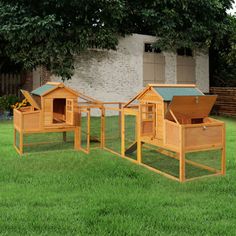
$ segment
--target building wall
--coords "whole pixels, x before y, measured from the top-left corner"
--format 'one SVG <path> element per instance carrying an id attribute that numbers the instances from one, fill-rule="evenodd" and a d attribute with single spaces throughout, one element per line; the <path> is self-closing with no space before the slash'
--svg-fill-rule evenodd
<path id="1" fill-rule="evenodd" d="M 139 92 L 143 87 L 143 61 L 144 43 L 155 42 L 156 38 L 151 36 L 136 34 L 124 38 L 120 38 L 118 47 L 116 51 L 110 50 L 92 50 L 79 54 L 76 59 L 75 73 L 71 80 L 65 82 L 65 84 L 76 90 L 77 90 L 102 101 L 127 101 Z M 204 92 L 208 92 L 209 88 L 209 82 L 208 55 L 201 54 L 197 54 L 196 59 L 196 81 L 199 88 Z M 166 83 L 176 83 L 176 54 L 171 52 L 164 52 L 165 58 L 165 73 Z M 59 78 L 52 76 L 51 80 L 56 81 L 60 80 Z"/>

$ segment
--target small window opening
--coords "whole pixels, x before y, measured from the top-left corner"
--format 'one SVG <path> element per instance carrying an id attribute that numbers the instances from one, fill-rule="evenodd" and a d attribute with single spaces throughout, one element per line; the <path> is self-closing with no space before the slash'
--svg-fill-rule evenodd
<path id="1" fill-rule="evenodd" d="M 161 53 L 162 52 L 160 48 L 156 47 L 155 47 L 150 43 L 145 43 L 144 47 L 144 51 L 146 52 Z"/>
<path id="2" fill-rule="evenodd" d="M 180 56 L 191 56 L 192 57 L 193 56 L 193 52 L 191 48 L 182 48 L 184 47 L 177 49 L 177 54 Z"/>
<path id="3" fill-rule="evenodd" d="M 53 122 L 54 124 L 61 123 L 65 123 L 66 121 L 66 99 L 54 99 L 53 102 Z"/>

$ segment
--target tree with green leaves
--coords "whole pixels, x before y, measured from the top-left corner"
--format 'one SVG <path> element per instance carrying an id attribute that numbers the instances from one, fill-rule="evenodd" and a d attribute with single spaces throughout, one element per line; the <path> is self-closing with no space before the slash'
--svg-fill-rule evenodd
<path id="1" fill-rule="evenodd" d="M 234 16 L 228 16 L 228 26 L 226 31 L 227 31 L 223 36 L 222 40 L 215 46 L 214 41 L 213 41 L 211 46 L 209 50 L 210 60 L 210 78 L 211 86 L 236 86 L 236 17 Z"/>
<path id="2" fill-rule="evenodd" d="M 73 73 L 75 55 L 92 47 L 107 49 L 115 49 L 118 42 L 119 37 L 134 33 L 152 34 L 158 37 L 157 46 L 166 50 L 174 50 L 179 47 L 206 48 L 210 46 L 213 42 L 217 45 L 222 39 L 227 31 L 227 24 L 228 19 L 226 11 L 231 6 L 232 0 L 203 0 L 199 1 L 193 0 L 124 0 L 43 0 L 39 1 L 33 0 L 0 0 L 0 56 L 4 56 L 9 58 L 16 63 L 20 63 L 25 69 L 33 69 L 40 65 L 46 66 L 51 72 L 64 78 L 70 78 Z"/>

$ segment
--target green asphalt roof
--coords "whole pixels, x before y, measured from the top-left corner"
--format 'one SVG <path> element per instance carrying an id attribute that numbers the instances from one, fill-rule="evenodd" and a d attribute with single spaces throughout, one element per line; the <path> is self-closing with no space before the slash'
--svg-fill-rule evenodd
<path id="1" fill-rule="evenodd" d="M 175 96 L 205 96 L 199 90 L 195 88 L 185 87 L 153 87 L 154 90 L 160 95 L 161 95 L 164 101 L 172 101 L 174 95 Z"/>
<path id="2" fill-rule="evenodd" d="M 41 96 L 46 92 L 52 89 L 57 87 L 58 86 L 47 84 L 44 85 L 32 91 L 31 94 L 32 94 L 36 95 Z"/>

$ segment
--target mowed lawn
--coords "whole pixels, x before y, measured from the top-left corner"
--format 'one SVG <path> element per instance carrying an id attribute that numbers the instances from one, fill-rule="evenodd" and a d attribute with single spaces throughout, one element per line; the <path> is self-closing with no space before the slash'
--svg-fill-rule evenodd
<path id="1" fill-rule="evenodd" d="M 13 127 L 11 122 L 0 122 L 0 235 L 7 235 L 150 235 L 236 235 L 236 119 L 220 118 L 226 122 L 227 134 L 227 175 L 223 177 L 212 177 L 182 184 L 168 179 L 110 153 L 99 149 L 92 150 L 90 155 L 68 149 L 51 152 L 33 152 L 20 158 L 12 146 L 13 138 Z"/>

